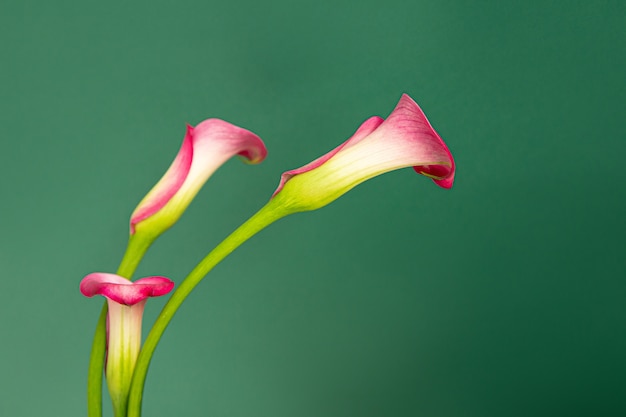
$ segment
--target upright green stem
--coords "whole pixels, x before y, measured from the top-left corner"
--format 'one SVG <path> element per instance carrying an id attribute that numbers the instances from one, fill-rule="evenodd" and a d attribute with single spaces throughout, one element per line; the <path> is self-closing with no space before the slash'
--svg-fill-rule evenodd
<path id="1" fill-rule="evenodd" d="M 106 346 L 106 331 L 107 303 L 105 302 L 101 311 L 93 339 L 89 365 L 87 387 L 88 417 L 102 417 L 102 384 Z M 117 272 L 118 275 L 130 279 L 154 238 L 132 235 L 129 239 L 126 251 Z M 116 412 L 116 417 L 125 417 L 120 415 Z"/>
<path id="2" fill-rule="evenodd" d="M 140 417 L 142 401 L 143 390 L 148 369 L 152 356 L 161 337 L 169 323 L 180 306 L 195 287 L 206 275 L 211 269 L 243 243 L 264 228 L 279 219 L 293 212 L 286 209 L 284 204 L 279 203 L 279 199 L 274 198 L 224 240 L 198 264 L 177 288 L 162 310 L 150 332 L 140 352 L 136 365 L 131 384 L 128 406 L 128 417 Z"/>
<path id="3" fill-rule="evenodd" d="M 87 389 L 88 413 L 88 417 L 102 417 L 102 383 L 104 363 L 104 355 L 106 347 L 106 333 L 107 303 L 105 302 L 103 306 L 97 323 L 92 345 L 88 372 Z"/>

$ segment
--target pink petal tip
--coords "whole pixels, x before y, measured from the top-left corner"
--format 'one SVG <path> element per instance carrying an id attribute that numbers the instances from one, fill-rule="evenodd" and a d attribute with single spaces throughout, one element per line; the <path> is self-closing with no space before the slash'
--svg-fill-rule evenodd
<path id="1" fill-rule="evenodd" d="M 170 292 L 174 286 L 174 282 L 165 277 L 157 276 L 142 278 L 134 282 L 117 275 L 108 273 L 93 273 L 84 277 L 80 284 L 80 290 L 83 295 L 87 297 L 92 297 L 96 295 L 101 295 L 115 302 L 126 305 L 134 305 L 144 300 L 149 297 L 155 297 L 164 295 Z"/>

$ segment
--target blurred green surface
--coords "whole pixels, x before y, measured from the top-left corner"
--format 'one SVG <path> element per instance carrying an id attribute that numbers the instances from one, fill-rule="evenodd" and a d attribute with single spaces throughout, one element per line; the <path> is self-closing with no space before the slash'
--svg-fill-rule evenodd
<path id="1" fill-rule="evenodd" d="M 90 271 L 115 271 L 124 249 L 130 212 L 168 166 L 183 139 L 185 124 L 216 116 L 252 130 L 264 139 L 271 154 L 259 167 L 229 161 L 206 186 L 180 222 L 156 243 L 137 275 L 164 274 L 179 283 L 199 259 L 270 197 L 281 173 L 316 158 L 349 137 L 361 122 L 373 114 L 387 116 L 403 91 L 418 101 L 454 154 L 458 166 L 456 186 L 448 192 L 406 169 L 372 179 L 322 210 L 288 217 L 252 239 L 213 271 L 175 317 L 155 355 L 145 390 L 144 416 L 318 417 L 371 416 L 501 417 L 506 416 L 626 416 L 626 192 L 623 162 L 626 146 L 624 123 L 626 56 L 625 3 L 620 1 L 497 1 L 277 2 L 145 1 L 125 2 L 4 0 L 0 5 L 1 269 L 4 276 L 0 293 L 0 416 L 85 416 L 85 380 L 91 335 L 102 302 L 79 296 L 78 281 Z M 150 324 L 164 300 L 150 301 L 144 322 Z"/>

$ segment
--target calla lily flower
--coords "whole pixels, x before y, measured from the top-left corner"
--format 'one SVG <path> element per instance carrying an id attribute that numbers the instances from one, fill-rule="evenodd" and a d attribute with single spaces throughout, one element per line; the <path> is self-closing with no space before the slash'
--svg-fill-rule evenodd
<path id="1" fill-rule="evenodd" d="M 189 126 L 181 147 L 174 161 L 161 179 L 143 199 L 131 215 L 130 226 L 131 236 L 139 231 L 146 231 L 151 237 L 156 237 L 173 225 L 179 218 L 206 181 L 221 165 L 234 155 L 242 157 L 247 163 L 256 164 L 264 160 L 268 153 L 261 139 L 254 133 L 219 119 L 207 119 L 195 127 Z"/>
<path id="2" fill-rule="evenodd" d="M 416 172 L 431 178 L 441 188 L 451 188 L 454 180 L 455 166 L 453 158 L 445 143 L 430 124 L 422 110 L 408 95 L 404 94 L 395 108 L 385 121 L 377 116 L 372 117 L 364 122 L 350 139 L 323 156 L 300 168 L 283 173 L 278 187 L 272 197 L 276 199 L 279 195 L 291 212 L 313 210 L 327 205 L 357 185 L 380 174 L 405 167 L 413 167 Z"/>
<path id="3" fill-rule="evenodd" d="M 80 290 L 82 294 L 88 297 L 99 295 L 106 297 L 108 306 L 107 325 L 107 351 L 106 372 L 107 382 L 116 415 L 125 415 L 128 393 L 136 361 L 140 350 L 142 319 L 144 308 L 147 298 L 165 295 L 173 289 L 174 283 L 167 278 L 158 276 L 142 278 L 132 282 L 118 275 L 106 273 L 93 273 L 84 277 L 80 284 Z"/>

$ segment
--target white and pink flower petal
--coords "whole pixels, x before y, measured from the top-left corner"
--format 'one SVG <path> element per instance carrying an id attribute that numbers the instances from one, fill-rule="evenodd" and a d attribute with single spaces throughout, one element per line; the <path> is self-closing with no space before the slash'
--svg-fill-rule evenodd
<path id="1" fill-rule="evenodd" d="M 170 167 L 162 178 L 144 198 L 139 204 L 131 216 L 130 225 L 131 234 L 135 234 L 140 224 L 149 224 L 151 235 L 158 235 L 175 223 L 210 176 L 226 161 L 236 155 L 251 164 L 261 163 L 267 155 L 267 150 L 262 140 L 252 132 L 219 119 L 207 119 L 195 127 L 189 126 L 178 154 Z"/>
<path id="2" fill-rule="evenodd" d="M 120 304 L 131 306 L 150 297 L 155 297 L 164 295 L 170 292 L 174 285 L 172 281 L 165 277 L 157 276 L 142 278 L 134 282 L 117 275 L 108 273 L 93 273 L 88 275 L 81 281 L 80 288 L 81 293 L 89 298 L 95 295 L 102 295 L 108 299 Z"/>
<path id="3" fill-rule="evenodd" d="M 333 150 L 303 167 L 285 172 L 282 176 L 273 198 L 290 189 L 287 204 L 301 211 L 316 209 L 329 203 L 360 183 L 380 174 L 405 167 L 412 167 L 418 173 L 429 177 L 441 188 L 449 188 L 453 185 L 455 166 L 453 158 L 446 145 L 434 129 L 421 109 L 408 95 L 404 94 L 394 110 L 385 121 L 378 117 L 371 118 L 362 124 L 352 137 Z"/>

